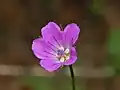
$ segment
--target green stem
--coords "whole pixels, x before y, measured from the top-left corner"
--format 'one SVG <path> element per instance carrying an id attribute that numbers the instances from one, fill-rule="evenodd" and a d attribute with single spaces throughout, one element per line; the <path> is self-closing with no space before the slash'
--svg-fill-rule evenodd
<path id="1" fill-rule="evenodd" d="M 71 64 L 70 67 L 69 65 L 71 75 L 72 81 L 72 90 L 75 90 L 75 83 L 74 72 Z"/>

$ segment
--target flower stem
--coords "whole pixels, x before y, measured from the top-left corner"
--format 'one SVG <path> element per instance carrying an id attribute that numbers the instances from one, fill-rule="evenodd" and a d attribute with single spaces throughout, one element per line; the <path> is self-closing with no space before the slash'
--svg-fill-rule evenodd
<path id="1" fill-rule="evenodd" d="M 71 64 L 70 67 L 69 65 L 71 75 L 72 81 L 72 90 L 75 90 L 75 83 L 74 72 Z"/>

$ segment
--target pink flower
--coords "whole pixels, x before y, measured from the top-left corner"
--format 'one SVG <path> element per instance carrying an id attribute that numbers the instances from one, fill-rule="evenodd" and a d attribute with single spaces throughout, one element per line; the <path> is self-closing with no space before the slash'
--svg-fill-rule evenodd
<path id="1" fill-rule="evenodd" d="M 40 65 L 46 70 L 50 72 L 52 72 L 58 69 L 62 66 L 66 65 L 70 65 L 76 62 L 77 58 L 77 53 L 75 48 L 73 47 L 78 38 L 80 31 L 80 29 L 75 23 L 69 24 L 65 27 L 64 31 L 61 31 L 60 27 L 55 23 L 53 22 L 49 22 L 46 26 L 41 29 L 42 37 L 41 39 L 41 37 L 34 40 L 33 39 L 32 49 L 35 56 L 40 59 Z"/>

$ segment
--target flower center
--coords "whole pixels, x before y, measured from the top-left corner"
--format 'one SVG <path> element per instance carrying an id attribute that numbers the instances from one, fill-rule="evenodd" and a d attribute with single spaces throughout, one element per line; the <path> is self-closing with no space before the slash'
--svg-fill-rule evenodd
<path id="1" fill-rule="evenodd" d="M 63 62 L 67 61 L 70 57 L 70 51 L 67 47 L 67 49 L 65 49 L 62 47 L 58 50 L 57 51 L 57 57 L 59 60 L 59 61 Z"/>

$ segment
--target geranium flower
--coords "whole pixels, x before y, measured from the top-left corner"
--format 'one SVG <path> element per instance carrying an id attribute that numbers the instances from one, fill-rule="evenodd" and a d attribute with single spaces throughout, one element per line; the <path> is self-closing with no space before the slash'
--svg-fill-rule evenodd
<path id="1" fill-rule="evenodd" d="M 41 29 L 41 31 L 42 37 L 36 38 L 38 39 L 33 40 L 32 47 L 33 52 L 36 57 L 40 59 L 40 65 L 46 70 L 50 72 L 52 72 L 58 69 L 63 66 L 70 65 L 72 65 L 77 59 L 77 53 L 75 48 L 74 45 L 78 38 L 80 32 L 80 28 L 75 23 L 69 24 L 64 28 L 64 31 L 62 31 L 60 27 L 55 23 L 53 22 L 49 22 L 46 26 Z"/>

